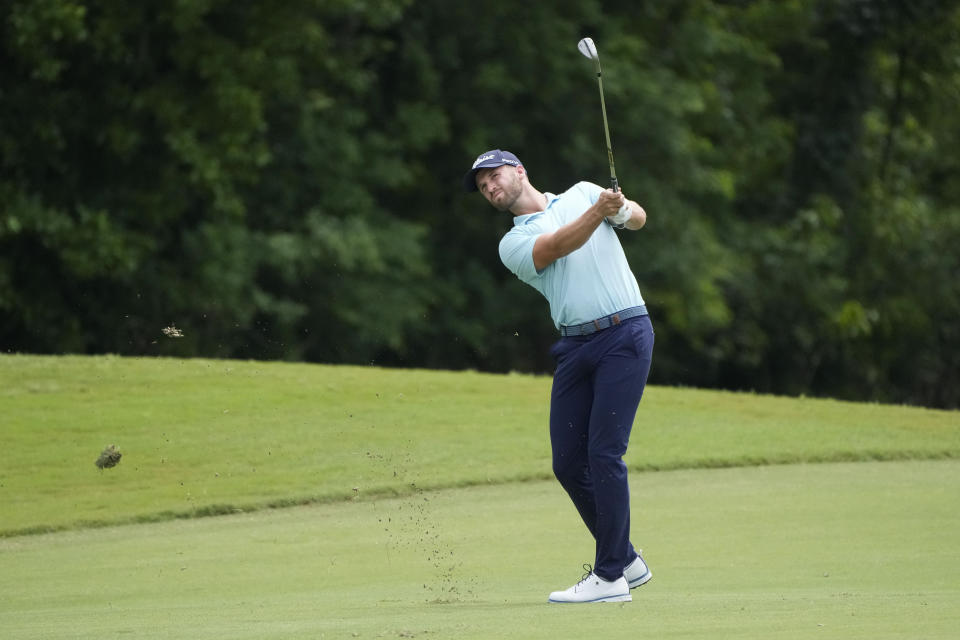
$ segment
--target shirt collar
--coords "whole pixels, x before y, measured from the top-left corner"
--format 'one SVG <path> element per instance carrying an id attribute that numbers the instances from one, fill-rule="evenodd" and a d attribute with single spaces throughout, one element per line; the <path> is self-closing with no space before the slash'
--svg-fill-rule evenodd
<path id="1" fill-rule="evenodd" d="M 557 195 L 549 192 L 544 192 L 547 203 L 546 209 L 541 211 L 514 217 L 514 225 L 517 226 L 529 223 L 545 213 L 559 197 Z"/>

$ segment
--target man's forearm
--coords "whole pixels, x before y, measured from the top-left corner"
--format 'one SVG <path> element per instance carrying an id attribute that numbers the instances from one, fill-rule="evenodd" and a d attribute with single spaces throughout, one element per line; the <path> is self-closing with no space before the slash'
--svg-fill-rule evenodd
<path id="1" fill-rule="evenodd" d="M 533 249 L 534 265 L 539 271 L 558 259 L 568 255 L 585 244 L 590 237 L 603 221 L 604 217 L 598 206 L 594 204 L 576 219 L 551 233 L 542 235 L 537 240 Z"/>

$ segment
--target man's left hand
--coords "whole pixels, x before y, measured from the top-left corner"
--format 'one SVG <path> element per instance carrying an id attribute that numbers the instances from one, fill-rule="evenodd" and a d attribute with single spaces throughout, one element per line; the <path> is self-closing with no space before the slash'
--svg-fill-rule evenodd
<path id="1" fill-rule="evenodd" d="M 625 201 L 616 214 L 612 216 L 608 216 L 607 219 L 610 223 L 616 226 L 624 225 L 633 215 L 633 211 L 631 206 L 628 201 Z"/>

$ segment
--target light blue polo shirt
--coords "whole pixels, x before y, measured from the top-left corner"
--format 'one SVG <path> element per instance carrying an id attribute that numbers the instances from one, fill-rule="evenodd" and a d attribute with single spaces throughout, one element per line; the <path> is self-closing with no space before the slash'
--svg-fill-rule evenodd
<path id="1" fill-rule="evenodd" d="M 552 263 L 539 273 L 535 268 L 532 254 L 535 241 L 540 234 L 552 232 L 575 219 L 596 202 L 603 188 L 593 183 L 581 182 L 559 195 L 547 194 L 548 205 L 545 211 L 515 217 L 513 228 L 504 235 L 499 244 L 499 253 L 503 264 L 521 280 L 538 290 L 548 300 L 552 317 L 556 327 L 583 324 L 628 308 L 644 304 L 636 279 L 630 268 L 614 228 L 607 222 L 601 224 L 582 247 Z"/>

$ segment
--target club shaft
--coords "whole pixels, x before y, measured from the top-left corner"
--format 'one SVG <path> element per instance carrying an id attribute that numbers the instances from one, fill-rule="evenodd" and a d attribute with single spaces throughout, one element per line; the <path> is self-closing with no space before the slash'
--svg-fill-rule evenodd
<path id="1" fill-rule="evenodd" d="M 604 92 L 602 82 L 602 75 L 599 66 L 599 59 L 597 65 L 598 69 L 597 74 L 604 128 L 611 179 L 611 188 L 615 191 L 619 191 L 618 181 L 617 181 L 613 154 L 605 105 Z"/>

